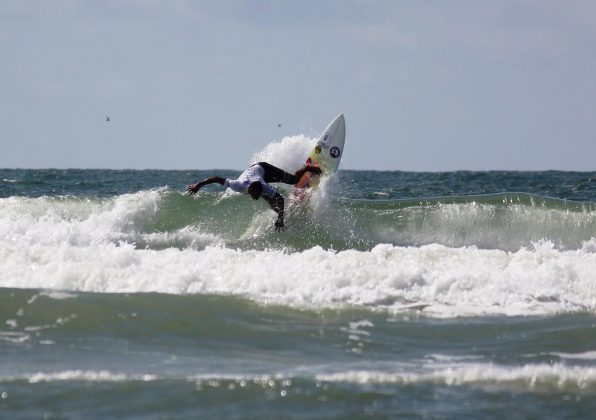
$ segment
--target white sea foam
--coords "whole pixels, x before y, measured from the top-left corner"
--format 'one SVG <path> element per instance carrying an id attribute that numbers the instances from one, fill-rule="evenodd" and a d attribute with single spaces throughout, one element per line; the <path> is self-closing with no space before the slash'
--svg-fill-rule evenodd
<path id="1" fill-rule="evenodd" d="M 0 286 L 7 287 L 56 289 L 69 291 L 195 293 L 243 295 L 258 301 L 304 307 L 330 307 L 345 305 L 385 306 L 398 311 L 414 304 L 425 304 L 424 312 L 430 315 L 449 317 L 453 316 L 493 314 L 517 315 L 596 310 L 596 287 L 593 282 L 596 271 L 596 254 L 582 251 L 558 251 L 548 243 L 535 244 L 534 249 L 523 249 L 515 253 L 471 248 L 451 248 L 440 245 L 431 245 L 418 248 L 378 245 L 370 251 L 330 251 L 318 247 L 295 253 L 279 251 L 236 250 L 222 247 L 208 247 L 201 251 L 189 249 L 140 250 L 129 244 L 102 243 L 81 247 L 64 244 L 55 246 L 41 244 L 24 246 L 5 241 L 0 248 L 1 261 Z"/>
<path id="2" fill-rule="evenodd" d="M 560 364 L 553 365 L 541 364 L 517 366 L 507 366 L 481 363 L 476 364 L 462 364 L 417 372 L 406 370 L 402 372 L 394 372 L 370 370 L 357 370 L 317 375 L 317 380 L 331 382 L 343 382 L 361 384 L 434 384 L 452 386 L 467 386 L 498 390 L 550 392 L 554 391 L 577 392 L 591 393 L 596 391 L 596 368 L 579 366 L 568 366 Z"/>
<path id="3" fill-rule="evenodd" d="M 77 297 L 78 295 L 74 293 L 69 293 L 61 291 L 45 291 L 40 293 L 39 292 L 39 296 L 43 296 L 47 297 L 51 299 L 59 300 L 72 299 Z"/>
<path id="4" fill-rule="evenodd" d="M 561 359 L 572 360 L 583 360 L 596 361 L 596 351 L 586 351 L 588 352 L 576 353 L 552 353 L 552 355 L 560 357 Z"/>
<path id="5" fill-rule="evenodd" d="M 30 335 L 22 332 L 12 332 L 0 331 L 0 341 L 4 341 L 12 343 L 23 343 L 31 339 Z"/>
<path id="6" fill-rule="evenodd" d="M 197 293 L 240 295 L 261 302 L 312 308 L 321 308 L 351 305 L 382 307 L 395 311 L 419 310 L 431 316 L 446 317 L 493 314 L 515 315 L 546 314 L 570 311 L 596 312 L 596 256 L 593 239 L 577 250 L 560 250 L 548 241 L 540 241 L 514 252 L 472 247 L 456 248 L 435 244 L 418 247 L 408 247 L 380 244 L 368 251 L 346 250 L 339 252 L 318 247 L 291 253 L 280 250 L 238 250 L 224 247 L 220 238 L 193 227 L 162 233 L 143 232 L 143 225 L 154 218 L 164 194 L 162 190 L 150 190 L 103 200 L 76 200 L 12 198 L 0 200 L 0 287 L 7 287 L 99 292 L 156 292 L 180 294 Z M 164 249 L 144 249 L 143 243 L 158 248 L 163 241 Z M 176 249 L 171 243 L 183 244 Z"/>
<path id="7" fill-rule="evenodd" d="M 528 392 L 567 392 L 583 394 L 596 392 L 596 368 L 577 366 L 534 364 L 515 366 L 498 365 L 486 363 L 459 364 L 448 367 L 418 370 L 405 367 L 396 371 L 380 370 L 352 370 L 330 373 L 314 373 L 312 379 L 317 382 L 348 383 L 363 385 L 435 385 L 456 387 L 463 386 L 480 388 L 484 390 Z M 26 381 L 30 383 L 75 381 L 82 382 L 99 382 L 154 381 L 162 379 L 176 379 L 153 374 L 133 374 L 100 370 L 76 370 L 49 372 L 40 372 L 0 377 L 0 382 Z M 296 378 L 309 378 L 310 374 L 306 371 L 282 374 L 254 376 L 243 374 L 236 375 L 206 374 L 177 378 L 186 381 L 193 381 L 203 385 L 218 386 L 222 382 L 236 381 L 240 387 L 248 383 L 271 387 L 290 387 Z"/>
<path id="8" fill-rule="evenodd" d="M 143 244 L 149 246 L 158 246 L 162 244 L 203 247 L 209 244 L 217 244 L 221 242 L 216 236 L 198 231 L 193 227 L 187 227 L 170 232 L 143 233 L 143 227 L 153 220 L 159 208 L 165 188 L 138 192 L 133 194 L 123 194 L 112 199 L 96 200 L 78 200 L 46 197 L 36 198 L 13 197 L 0 200 L 0 243 L 5 242 L 25 246 L 74 246 L 79 247 L 92 246 L 121 241 Z"/>
<path id="9" fill-rule="evenodd" d="M 73 381 L 90 382 L 112 382 L 135 381 L 152 381 L 158 378 L 153 375 L 135 375 L 120 373 L 115 373 L 110 371 L 104 370 L 95 371 L 91 370 L 67 370 L 55 372 L 40 372 L 16 376 L 0 377 L 0 382 L 9 382 L 17 380 L 24 380 L 30 383 L 49 382 Z"/>

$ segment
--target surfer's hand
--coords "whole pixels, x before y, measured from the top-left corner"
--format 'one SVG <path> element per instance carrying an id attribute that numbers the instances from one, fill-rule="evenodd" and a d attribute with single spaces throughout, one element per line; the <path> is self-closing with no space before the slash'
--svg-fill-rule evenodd
<path id="1" fill-rule="evenodd" d="M 188 185 L 187 189 L 187 193 L 190 195 L 192 195 L 199 191 L 200 187 L 198 183 L 196 184 L 194 184 Z"/>
<path id="2" fill-rule="evenodd" d="M 285 226 L 283 220 L 279 219 L 278 219 L 275 224 L 275 230 L 276 232 L 280 232 L 285 231 Z"/>

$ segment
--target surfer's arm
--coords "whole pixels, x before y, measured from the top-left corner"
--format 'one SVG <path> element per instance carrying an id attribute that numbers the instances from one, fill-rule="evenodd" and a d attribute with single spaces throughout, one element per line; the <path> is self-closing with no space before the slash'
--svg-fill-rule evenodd
<path id="1" fill-rule="evenodd" d="M 280 194 L 276 192 L 274 196 L 271 198 L 264 197 L 270 206 L 272 210 L 276 212 L 278 216 L 277 220 L 275 223 L 275 230 L 280 231 L 285 229 L 284 222 L 284 199 Z"/>
<path id="2" fill-rule="evenodd" d="M 217 183 L 223 185 L 225 184 L 226 179 L 218 176 L 213 176 L 195 184 L 192 184 L 187 187 L 187 192 L 191 195 L 192 195 L 199 191 L 199 189 L 206 185 L 214 183 Z"/>

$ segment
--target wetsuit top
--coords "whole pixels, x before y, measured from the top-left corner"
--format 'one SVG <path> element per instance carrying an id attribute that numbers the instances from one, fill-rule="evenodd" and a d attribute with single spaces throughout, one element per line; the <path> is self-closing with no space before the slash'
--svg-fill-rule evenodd
<path id="1" fill-rule="evenodd" d="M 225 179 L 224 186 L 233 190 L 234 191 L 242 193 L 247 193 L 248 187 L 252 182 L 259 181 L 263 187 L 263 191 L 262 195 L 267 198 L 273 198 L 276 192 L 270 185 L 266 183 L 264 179 L 265 171 L 263 167 L 257 164 L 248 168 L 235 180 Z"/>

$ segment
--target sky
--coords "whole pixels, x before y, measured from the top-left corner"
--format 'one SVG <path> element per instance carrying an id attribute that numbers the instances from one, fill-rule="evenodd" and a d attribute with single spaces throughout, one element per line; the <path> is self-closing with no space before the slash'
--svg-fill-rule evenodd
<path id="1" fill-rule="evenodd" d="M 287 136 L 317 137 L 334 116 L 345 114 L 347 135 L 341 168 L 416 171 L 487 170 L 596 170 L 596 2 L 589 0 L 427 0 L 254 0 L 250 1 L 132 0 L 1 0 L 0 5 L 0 168 L 243 169 L 257 151 Z"/>

